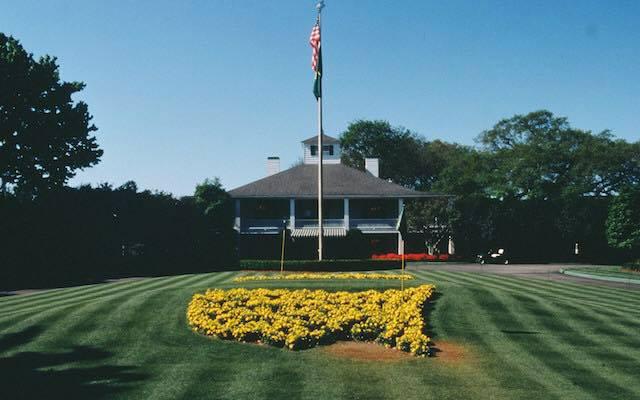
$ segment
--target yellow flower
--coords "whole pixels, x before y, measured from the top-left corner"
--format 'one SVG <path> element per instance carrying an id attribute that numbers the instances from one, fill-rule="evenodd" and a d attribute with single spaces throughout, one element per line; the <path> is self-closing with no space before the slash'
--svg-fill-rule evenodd
<path id="1" fill-rule="evenodd" d="M 434 285 L 424 285 L 403 290 L 388 290 L 383 292 L 372 290 L 357 292 L 329 292 L 322 290 L 248 289 L 240 288 L 227 290 L 215 289 L 194 295 L 187 309 L 187 320 L 195 331 L 223 339 L 243 341 L 258 341 L 278 346 L 284 346 L 292 350 L 311 347 L 321 342 L 326 343 L 341 338 L 360 340 L 371 340 L 418 355 L 427 354 L 430 339 L 424 333 L 423 307 L 435 290 Z"/>
<path id="2" fill-rule="evenodd" d="M 258 281 L 273 280 L 336 280 L 340 279 L 351 280 L 410 280 L 414 279 L 414 275 L 403 273 L 399 274 L 393 273 L 388 274 L 382 273 L 287 273 L 283 274 L 264 274 L 246 275 L 235 278 L 234 282 Z"/>

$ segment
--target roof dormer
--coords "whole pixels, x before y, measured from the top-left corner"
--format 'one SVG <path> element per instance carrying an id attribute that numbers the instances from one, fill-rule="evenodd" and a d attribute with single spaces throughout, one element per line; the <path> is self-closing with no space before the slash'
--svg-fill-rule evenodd
<path id="1" fill-rule="evenodd" d="M 322 134 L 323 146 L 323 164 L 339 164 L 341 157 L 341 149 L 339 140 L 335 138 Z M 303 141 L 302 141 L 304 152 L 304 164 L 318 164 L 318 137 L 317 135 Z"/>

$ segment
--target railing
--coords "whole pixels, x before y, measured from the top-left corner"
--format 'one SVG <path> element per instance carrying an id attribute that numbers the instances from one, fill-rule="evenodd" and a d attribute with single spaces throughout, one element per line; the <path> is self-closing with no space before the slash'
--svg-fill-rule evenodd
<path id="1" fill-rule="evenodd" d="M 387 219 L 350 219 L 350 229 L 356 229 L 360 230 L 364 232 L 379 231 L 395 231 L 397 224 L 397 218 L 391 218 Z"/>
<path id="2" fill-rule="evenodd" d="M 318 227 L 318 219 L 295 219 L 295 227 L 297 228 Z M 345 227 L 344 219 L 323 219 L 323 227 Z"/>
<path id="3" fill-rule="evenodd" d="M 291 228 L 289 219 L 243 219 L 241 221 L 241 231 L 244 233 L 276 233 L 282 230 L 283 226 Z M 397 224 L 397 218 L 389 218 L 385 219 L 350 219 L 349 224 L 349 229 L 357 229 L 364 232 L 389 231 L 395 231 Z M 295 228 L 312 228 L 318 226 L 318 219 L 295 219 Z M 344 219 L 323 219 L 324 227 L 331 228 L 338 228 L 345 227 Z"/>
<path id="4" fill-rule="evenodd" d="M 288 219 L 241 219 L 241 232 L 246 233 L 276 233 L 282 230 L 283 226 L 289 227 L 289 223 Z"/>

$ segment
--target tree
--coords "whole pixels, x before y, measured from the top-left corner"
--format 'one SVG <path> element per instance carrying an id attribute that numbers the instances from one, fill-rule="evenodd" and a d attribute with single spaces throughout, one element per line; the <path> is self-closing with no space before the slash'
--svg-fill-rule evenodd
<path id="1" fill-rule="evenodd" d="M 492 196 L 499 198 L 539 199 L 546 200 L 550 199 L 573 198 L 580 196 L 606 196 L 617 193 L 623 185 L 640 183 L 640 143 L 630 143 L 620 140 L 614 140 L 609 130 L 596 134 L 571 127 L 566 118 L 556 117 L 550 111 L 542 110 L 523 115 L 517 115 L 499 122 L 491 129 L 483 132 L 477 140 L 492 157 L 490 187 Z"/>
<path id="2" fill-rule="evenodd" d="M 435 140 L 429 143 L 426 148 L 426 157 L 433 166 L 434 174 L 431 178 L 430 190 L 465 197 L 487 196 L 487 187 L 492 170 L 493 159 L 489 153 L 479 151 L 474 148 Z"/>
<path id="3" fill-rule="evenodd" d="M 12 189 L 19 194 L 33 197 L 42 192 L 61 187 L 74 175 L 76 170 L 97 164 L 103 153 L 99 148 L 92 133 L 98 130 L 92 123 L 87 104 L 81 101 L 73 102 L 72 95 L 81 91 L 86 85 L 81 82 L 66 82 L 60 80 L 59 69 L 56 58 L 47 55 L 35 60 L 32 54 L 26 52 L 18 40 L 0 33 L 0 110 L 0 191 L 4 193 Z"/>
<path id="4" fill-rule="evenodd" d="M 211 221 L 212 225 L 219 229 L 226 229 L 231 228 L 233 217 L 233 207 L 230 196 L 223 187 L 222 184 L 218 178 L 214 178 L 213 180 L 207 179 L 202 183 L 196 186 L 194 197 L 195 204 L 201 209 L 206 217 Z"/>
<path id="5" fill-rule="evenodd" d="M 619 195 L 614 198 L 610 205 L 606 225 L 606 231 L 608 243 L 615 248 L 636 251 L 640 250 L 640 186 L 630 186 L 621 191 Z"/>
<path id="6" fill-rule="evenodd" d="M 373 121 L 365 120 L 359 120 L 350 124 L 340 137 L 342 149 L 342 162 L 347 165 L 364 170 L 364 159 L 368 157 L 375 157 L 380 159 L 380 177 L 384 179 L 390 179 L 396 183 L 410 187 L 423 187 L 430 178 L 431 172 L 424 162 L 423 153 L 425 142 L 420 136 L 402 127 L 392 127 L 389 122 L 380 120 Z"/>

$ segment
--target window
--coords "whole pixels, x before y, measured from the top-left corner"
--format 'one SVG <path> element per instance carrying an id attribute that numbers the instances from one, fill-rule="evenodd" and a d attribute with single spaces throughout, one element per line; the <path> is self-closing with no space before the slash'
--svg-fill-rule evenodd
<path id="1" fill-rule="evenodd" d="M 334 146 L 332 145 L 323 145 L 323 155 L 334 155 Z M 317 156 L 318 151 L 318 146 L 316 145 L 312 145 L 311 144 L 310 149 L 311 156 Z"/>

